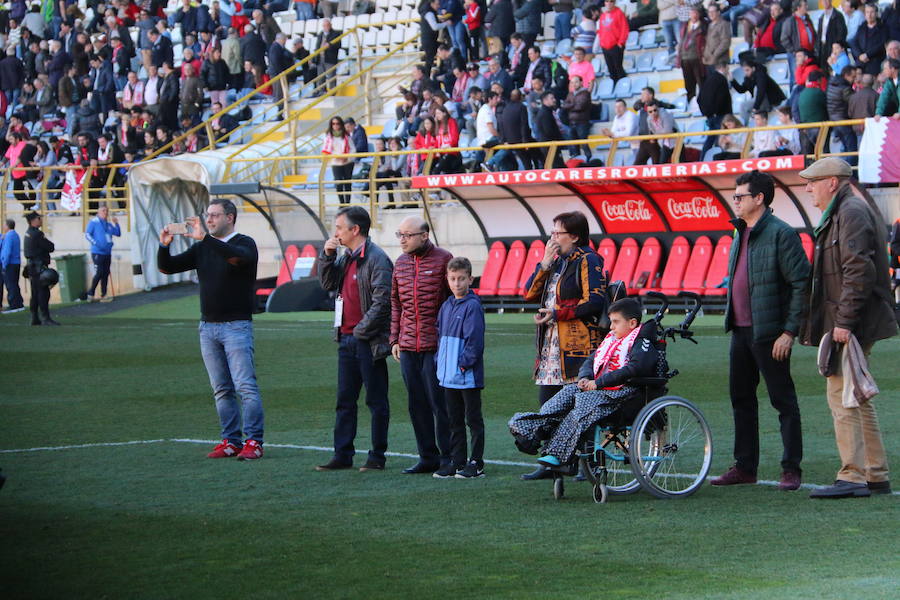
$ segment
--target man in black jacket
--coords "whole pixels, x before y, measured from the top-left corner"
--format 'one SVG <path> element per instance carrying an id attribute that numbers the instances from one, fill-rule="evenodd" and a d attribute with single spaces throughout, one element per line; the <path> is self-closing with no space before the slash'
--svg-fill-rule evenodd
<path id="1" fill-rule="evenodd" d="M 510 96 L 510 100 L 499 114 L 497 118 L 497 128 L 501 143 L 508 144 L 520 144 L 532 141 L 528 119 L 528 113 L 527 108 L 522 101 L 521 93 L 517 90 L 513 90 Z M 526 170 L 533 168 L 534 156 L 530 150 L 523 149 L 515 150 L 498 150 L 487 164 L 491 171 L 496 165 L 505 171 L 514 171 L 518 169 L 516 158 L 520 159 Z M 541 168 L 540 161 L 540 153 L 537 153 L 537 168 Z"/>
<path id="2" fill-rule="evenodd" d="M 541 56 L 540 51 L 535 45 L 527 49 L 528 62 L 522 82 L 521 86 L 526 94 L 532 91 L 532 81 L 534 77 L 539 77 L 545 84 L 551 81 L 552 77 L 550 60 Z"/>
<path id="3" fill-rule="evenodd" d="M 61 325 L 51 318 L 49 310 L 50 288 L 41 277 L 42 272 L 49 267 L 51 258 L 49 254 L 55 250 L 53 242 L 46 238 L 41 230 L 42 218 L 37 212 L 32 212 L 25 215 L 29 226 L 25 234 L 24 245 L 24 253 L 26 260 L 26 277 L 30 280 L 31 290 L 30 308 L 31 314 L 31 325 L 36 326 L 40 325 L 55 326 Z"/>
<path id="4" fill-rule="evenodd" d="M 753 97 L 753 110 L 760 110 L 768 112 L 786 100 L 784 94 L 780 87 L 768 74 L 766 67 L 747 57 L 741 60 L 742 68 L 745 76 L 744 81 L 740 83 L 735 80 L 731 80 L 731 86 L 738 92 L 750 92 Z"/>
<path id="5" fill-rule="evenodd" d="M 177 116 L 180 93 L 180 83 L 177 71 L 174 70 L 169 63 L 163 63 L 162 69 L 163 79 L 159 94 L 159 116 L 162 123 L 173 131 L 178 128 L 178 120 Z"/>
<path id="6" fill-rule="evenodd" d="M 851 45 L 852 51 L 858 65 L 862 66 L 864 73 L 877 76 L 881 70 L 881 64 L 886 55 L 885 44 L 889 41 L 887 28 L 878 18 L 878 4 L 866 4 L 865 9 L 865 20 L 859 27 Z"/>
<path id="7" fill-rule="evenodd" d="M 338 293 L 335 305 L 335 339 L 338 343 L 338 379 L 336 420 L 334 430 L 334 455 L 328 463 L 316 467 L 317 472 L 351 468 L 355 452 L 354 443 L 357 426 L 357 404 L 361 387 L 366 387 L 366 402 L 371 414 L 371 447 L 366 463 L 359 471 L 383 471 L 385 466 L 390 410 L 388 395 L 388 374 L 386 358 L 390 353 L 391 297 L 393 266 L 385 252 L 368 238 L 371 219 L 367 211 L 360 207 L 343 207 L 336 213 L 333 236 L 327 240 L 318 261 L 319 281 L 325 290 Z"/>
<path id="8" fill-rule="evenodd" d="M 151 63 L 158 68 L 162 67 L 163 63 L 167 62 L 171 65 L 174 64 L 174 53 L 172 43 L 167 36 L 163 36 L 155 29 L 151 29 L 148 33 L 148 37 L 151 44 Z"/>
<path id="9" fill-rule="evenodd" d="M 707 118 L 707 130 L 716 130 L 720 128 L 724 116 L 732 113 L 732 104 L 727 75 L 730 66 L 725 62 L 720 62 L 713 66 L 707 67 L 707 76 L 701 85 L 698 97 L 698 105 L 702 114 Z M 707 135 L 701 153 L 701 161 L 707 153 L 716 144 L 717 136 L 711 136 Z"/>
<path id="10" fill-rule="evenodd" d="M 249 61 L 254 65 L 261 66 L 265 66 L 266 50 L 266 46 L 260 35 L 253 30 L 253 26 L 249 24 L 245 26 L 245 35 L 240 40 L 241 55 L 244 61 Z"/>
<path id="11" fill-rule="evenodd" d="M 25 80 L 25 72 L 23 64 L 16 56 L 16 52 L 14 47 L 9 47 L 4 58 L 0 62 L 0 88 L 7 97 L 9 106 L 15 106 L 21 90 L 22 85 Z"/>
<path id="12" fill-rule="evenodd" d="M 284 33 L 279 32 L 276 36 L 268 52 L 268 74 L 271 80 L 293 65 L 293 57 L 289 51 L 285 48 L 286 38 Z M 285 88 L 290 83 L 286 79 L 272 84 L 274 102 L 280 105 L 284 97 Z M 278 120 L 283 118 L 279 112 Z"/>
<path id="13" fill-rule="evenodd" d="M 575 140 L 585 140 L 589 137 L 592 106 L 590 91 L 584 87 L 581 77 L 576 75 L 571 78 L 571 90 L 561 107 L 567 112 L 568 121 L 571 129 L 570 139 Z M 589 161 L 592 155 L 589 144 L 584 144 L 580 147 L 582 153 L 585 157 L 585 161 Z M 573 154 L 577 151 L 578 146 L 573 146 L 571 150 Z"/>
<path id="14" fill-rule="evenodd" d="M 491 6 L 484 18 L 484 23 L 488 25 L 488 36 L 500 38 L 502 46 L 503 53 L 509 45 L 511 36 L 515 29 L 514 13 L 512 3 L 508 0 L 496 0 Z"/>
<path id="15" fill-rule="evenodd" d="M 830 2 L 826 2 L 825 7 L 818 19 L 816 31 L 816 52 L 818 64 L 825 70 L 828 65 L 827 60 L 832 50 L 832 44 L 836 42 L 842 42 L 846 43 L 848 32 L 847 26 L 843 15 L 841 11 L 834 8 Z"/>
<path id="16" fill-rule="evenodd" d="M 322 29 L 317 36 L 315 52 L 324 48 L 324 51 L 315 58 L 317 72 L 317 76 L 321 78 L 325 72 L 326 86 L 328 90 L 334 89 L 336 80 L 336 70 L 332 68 L 337 65 L 340 45 L 334 41 L 341 35 L 341 32 L 333 29 L 329 19 L 323 19 L 321 25 Z M 323 82 L 320 79 L 316 81 L 316 87 L 321 87 Z M 324 93 L 320 91 L 316 94 Z"/>
<path id="17" fill-rule="evenodd" d="M 216 408 L 220 422 L 222 441 L 208 454 L 207 458 L 225 458 L 236 457 L 240 460 L 254 460 L 263 457 L 263 432 L 264 414 L 255 372 L 252 315 L 255 299 L 254 289 L 258 260 L 257 248 L 253 238 L 235 232 L 237 209 L 229 199 L 216 199 L 211 201 L 204 216 L 207 233 L 201 225 L 199 217 L 189 217 L 187 237 L 195 241 L 185 252 L 172 257 L 169 247 L 174 238 L 167 225 L 160 230 L 157 264 L 161 273 L 172 274 L 196 269 L 200 287 L 201 320 L 199 330 L 201 351 L 215 397 Z M 237 402 L 236 391 L 241 397 L 241 405 Z"/>
<path id="18" fill-rule="evenodd" d="M 849 101 L 854 92 L 853 87 L 856 77 L 856 67 L 847 64 L 840 74 L 833 76 L 829 81 L 826 93 L 826 105 L 829 120 L 838 121 L 849 119 Z M 856 136 L 851 126 L 838 126 L 833 128 L 834 135 L 840 140 L 844 152 L 856 152 L 858 148 Z M 853 165 L 857 163 L 857 156 L 842 157 Z"/>
<path id="19" fill-rule="evenodd" d="M 551 141 L 560 141 L 564 139 L 559 126 L 555 113 L 556 101 L 556 97 L 553 92 L 545 92 L 541 98 L 542 106 L 538 113 L 536 121 L 536 127 L 538 134 L 538 141 L 546 142 Z M 553 162 L 553 168 L 562 168 L 564 165 L 561 155 L 561 148 L 557 147 Z M 543 148 L 544 162 L 550 148 Z"/>

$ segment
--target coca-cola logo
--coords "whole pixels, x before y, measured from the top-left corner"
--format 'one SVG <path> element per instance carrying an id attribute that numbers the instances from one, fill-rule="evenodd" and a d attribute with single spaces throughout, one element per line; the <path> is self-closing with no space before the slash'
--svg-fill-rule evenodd
<path id="1" fill-rule="evenodd" d="M 619 204 L 614 204 L 607 201 L 603 201 L 602 208 L 603 215 L 606 220 L 613 221 L 619 220 L 626 221 L 650 221 L 652 217 L 650 210 L 644 206 L 646 201 L 638 199 L 631 199 Z"/>
<path id="2" fill-rule="evenodd" d="M 703 197 L 695 197 L 689 200 L 682 201 L 678 201 L 671 197 L 667 199 L 667 204 L 669 215 L 674 219 L 716 219 L 720 217 L 719 209 L 712 197 L 705 196 Z"/>

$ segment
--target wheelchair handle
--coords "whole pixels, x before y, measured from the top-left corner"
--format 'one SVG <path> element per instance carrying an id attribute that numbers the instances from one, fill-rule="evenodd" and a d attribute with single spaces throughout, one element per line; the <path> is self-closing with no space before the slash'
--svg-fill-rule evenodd
<path id="1" fill-rule="evenodd" d="M 681 337 L 690 341 L 696 344 L 697 342 L 693 338 L 693 332 L 690 331 L 690 326 L 703 306 L 699 295 L 693 292 L 685 291 L 681 291 L 678 295 L 679 298 L 683 298 L 691 301 L 691 306 L 687 312 L 684 319 L 680 325 L 680 333 Z"/>
<path id="2" fill-rule="evenodd" d="M 664 294 L 659 292 L 653 291 L 647 292 L 647 296 L 658 299 L 662 302 L 661 306 L 655 314 L 654 319 L 659 326 L 664 316 L 667 311 L 669 306 L 669 302 L 668 297 Z"/>

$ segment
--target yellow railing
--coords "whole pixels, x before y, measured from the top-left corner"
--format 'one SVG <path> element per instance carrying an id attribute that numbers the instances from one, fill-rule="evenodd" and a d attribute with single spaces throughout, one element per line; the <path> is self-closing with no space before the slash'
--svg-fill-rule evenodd
<path id="1" fill-rule="evenodd" d="M 647 140 L 654 141 L 671 139 L 676 141 L 669 163 L 678 163 L 687 138 L 741 134 L 748 134 L 741 153 L 742 159 L 747 157 L 751 147 L 753 133 L 759 131 L 794 129 L 818 129 L 818 135 L 813 153 L 806 157 L 816 159 L 826 156 L 856 156 L 858 152 L 823 153 L 824 145 L 831 128 L 839 126 L 850 126 L 864 124 L 864 119 L 815 123 L 795 124 L 788 126 L 749 127 L 698 132 L 679 132 L 662 135 L 646 135 L 611 138 L 603 136 L 581 140 L 572 140 L 515 144 L 501 144 L 489 149 L 478 147 L 458 147 L 451 150 L 455 153 L 484 150 L 487 158 L 497 151 L 503 149 L 536 149 L 543 148 L 547 150 L 544 167 L 550 169 L 560 148 L 581 145 L 597 146 L 609 144 L 608 164 L 612 163 L 616 150 L 620 145 Z M 324 218 L 326 209 L 325 194 L 325 184 L 356 184 L 362 179 L 340 180 L 330 180 L 324 178 L 329 162 L 336 158 L 373 158 L 368 177 L 367 203 L 373 216 L 379 204 L 378 197 L 380 193 L 376 188 L 379 183 L 410 184 L 412 177 L 379 178 L 376 173 L 381 160 L 386 157 L 412 154 L 427 155 L 421 174 L 429 174 L 435 155 L 448 153 L 448 149 L 420 149 L 391 152 L 372 152 L 341 154 L 314 154 L 259 158 L 248 158 L 230 157 L 227 163 L 248 163 L 292 161 L 312 161 L 318 164 L 318 211 L 320 218 Z M 429 189 L 415 190 L 408 188 L 392 190 L 394 194 L 402 195 L 417 194 L 426 205 L 430 200 Z M 385 203 L 389 206 L 397 206 L 406 202 Z"/>
<path id="2" fill-rule="evenodd" d="M 290 99 L 288 78 L 299 69 L 312 64 L 325 52 L 325 47 L 312 52 L 306 57 L 244 96 L 236 100 L 218 112 L 210 116 L 208 120 L 193 127 L 145 157 L 146 161 L 168 152 L 176 143 L 181 143 L 190 135 L 205 130 L 208 141 L 206 149 L 214 149 L 217 142 L 251 125 L 250 120 L 245 121 L 233 130 L 216 138 L 211 125 L 212 121 L 220 118 L 240 106 L 248 104 L 251 99 L 263 97 L 268 99 L 268 95 L 263 92 L 275 85 L 281 86 L 282 90 L 280 105 L 270 106 L 283 115 L 288 115 Z M 342 32 L 330 45 L 340 44 L 344 38 L 353 37 L 356 43 L 356 56 L 349 56 L 326 71 L 316 76 L 313 81 L 322 80 L 314 86 L 314 91 L 318 91 L 327 86 L 333 72 L 335 77 L 343 62 L 357 61 L 357 65 L 361 69 L 363 58 L 363 44 L 360 38 L 360 31 L 370 28 L 412 24 L 418 22 L 418 18 L 381 23 L 361 24 Z M 333 95 L 341 87 L 337 84 L 334 89 L 328 91 L 327 96 Z M 417 38 L 403 42 L 404 47 Z"/>

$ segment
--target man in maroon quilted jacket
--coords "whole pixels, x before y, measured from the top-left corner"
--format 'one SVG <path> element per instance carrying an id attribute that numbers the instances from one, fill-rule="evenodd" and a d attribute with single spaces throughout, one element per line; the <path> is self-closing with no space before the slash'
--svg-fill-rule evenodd
<path id="1" fill-rule="evenodd" d="M 447 251 L 437 247 L 429 240 L 429 225 L 420 217 L 408 217 L 402 221 L 396 233 L 404 253 L 396 260 L 392 280 L 390 341 L 393 357 L 400 362 L 402 376 L 407 387 L 409 411 L 417 443 L 420 458 L 416 464 L 404 470 L 405 474 L 433 473 L 435 477 L 455 477 L 455 471 L 450 460 L 449 425 L 445 401 L 437 379 L 435 359 L 438 347 L 437 316 L 441 305 L 450 294 L 446 279 L 446 267 L 453 256 Z"/>

